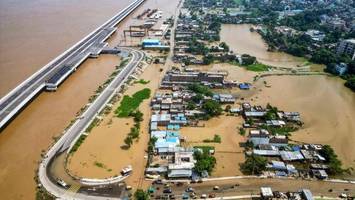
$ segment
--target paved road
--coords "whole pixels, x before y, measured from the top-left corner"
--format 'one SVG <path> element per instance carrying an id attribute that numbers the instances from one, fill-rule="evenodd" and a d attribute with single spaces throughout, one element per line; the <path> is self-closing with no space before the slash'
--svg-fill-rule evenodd
<path id="1" fill-rule="evenodd" d="M 108 38 L 112 33 L 113 28 L 145 1 L 146 0 L 136 0 L 101 26 L 53 60 L 11 91 L 6 95 L 0 99 L 0 130 L 4 127 L 11 118 L 18 112 L 33 98 L 40 92 L 42 91 L 45 86 L 45 82 L 58 71 L 65 66 L 79 60 L 90 51 L 94 51 L 97 46 Z"/>
<path id="2" fill-rule="evenodd" d="M 97 115 L 105 106 L 109 101 L 111 97 L 115 95 L 118 90 L 142 60 L 144 57 L 144 53 L 140 51 L 135 50 L 126 48 L 121 48 L 122 51 L 129 51 L 132 56 L 130 62 L 126 66 L 101 93 L 89 107 L 69 129 L 65 133 L 50 149 L 47 153 L 45 157 L 40 164 L 38 174 L 40 182 L 46 190 L 57 197 L 67 199 L 100 199 L 100 197 L 93 197 L 83 194 L 75 194 L 75 198 L 73 198 L 73 194 L 72 194 L 52 181 L 56 179 L 53 177 L 49 177 L 49 165 L 58 154 L 67 150 L 70 150 L 70 148 L 80 136 L 85 129 Z M 108 199 L 106 196 L 101 199 Z"/>
<path id="3" fill-rule="evenodd" d="M 260 193 L 260 187 L 264 187 L 266 186 L 270 187 L 275 191 L 287 192 L 288 191 L 297 191 L 300 189 L 305 188 L 310 189 L 315 196 L 325 196 L 336 197 L 342 193 L 346 193 L 350 195 L 355 195 L 355 188 L 354 184 L 348 183 L 341 183 L 321 181 L 316 181 L 297 179 L 287 179 L 283 178 L 279 179 L 269 178 L 262 178 L 264 179 L 249 177 L 243 177 L 236 179 L 229 179 L 217 178 L 214 180 L 209 181 L 198 184 L 192 184 L 184 183 L 181 187 L 176 184 L 170 184 L 173 192 L 176 196 L 182 196 L 188 187 L 193 187 L 198 197 L 199 197 L 203 194 L 214 194 L 218 197 L 223 197 L 245 195 L 254 195 Z M 154 195 L 162 195 L 162 185 L 155 185 L 161 188 Z M 220 189 L 217 191 L 213 190 L 213 186 L 219 186 Z M 330 192 L 330 188 L 332 191 Z"/>

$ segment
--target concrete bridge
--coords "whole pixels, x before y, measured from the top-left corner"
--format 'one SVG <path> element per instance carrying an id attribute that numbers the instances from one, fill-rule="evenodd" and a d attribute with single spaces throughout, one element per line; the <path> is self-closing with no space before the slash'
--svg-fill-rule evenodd
<path id="1" fill-rule="evenodd" d="M 42 68 L 0 99 L 0 130 L 2 130 L 16 114 L 22 110 L 25 106 L 43 90 L 51 91 L 55 91 L 64 80 L 80 66 L 80 64 L 90 57 L 97 57 L 107 45 L 104 41 L 108 39 L 116 30 L 115 26 L 119 23 L 146 0 L 135 0 L 135 1 L 88 35 Z"/>

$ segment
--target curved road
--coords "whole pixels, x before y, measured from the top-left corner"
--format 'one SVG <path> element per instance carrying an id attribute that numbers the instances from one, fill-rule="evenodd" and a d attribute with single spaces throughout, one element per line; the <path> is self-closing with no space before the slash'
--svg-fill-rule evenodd
<path id="1" fill-rule="evenodd" d="M 45 189 L 50 193 L 55 196 L 59 198 L 68 199 L 111 199 L 107 197 L 89 196 L 85 194 L 79 194 L 81 193 L 74 194 L 69 192 L 66 188 L 62 188 L 54 182 L 55 178 L 50 177 L 49 170 L 49 166 L 56 157 L 61 153 L 65 151 L 69 151 L 73 145 L 83 132 L 86 128 L 117 92 L 121 87 L 122 85 L 133 72 L 138 65 L 144 57 L 144 53 L 143 52 L 127 48 L 120 48 L 120 50 L 130 52 L 131 56 L 132 56 L 130 61 L 103 91 L 87 109 L 53 146 L 52 146 L 43 159 L 40 164 L 38 174 L 40 182 Z M 72 196 L 75 195 L 75 198 Z"/>

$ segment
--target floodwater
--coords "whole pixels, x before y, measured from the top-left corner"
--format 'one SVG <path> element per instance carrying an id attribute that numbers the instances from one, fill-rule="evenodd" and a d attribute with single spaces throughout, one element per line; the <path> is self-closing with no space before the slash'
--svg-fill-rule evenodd
<path id="1" fill-rule="evenodd" d="M 114 15 L 134 0 L 104 0 L 100 1 L 90 0 L 78 0 L 74 1 L 64 0 L 54 0 L 50 1 L 40 0 L 1 0 L 0 5 L 0 96 L 3 96 L 32 74 Z M 35 199 L 35 183 L 34 178 L 42 150 L 46 150 L 52 141 L 52 137 L 60 135 L 74 117 L 77 111 L 88 102 L 88 98 L 92 95 L 98 86 L 106 80 L 119 62 L 118 58 L 114 56 L 101 56 L 97 59 L 88 60 L 70 77 L 60 87 L 56 93 L 42 93 L 18 115 L 0 135 L 0 187 L 1 199 Z M 131 17 L 136 16 L 146 8 L 168 8 L 163 15 L 172 15 L 177 4 L 172 4 L 167 0 L 148 0 L 129 17 L 119 24 L 117 33 L 109 41 L 111 46 L 122 42 L 123 29 L 139 22 Z"/>
<path id="2" fill-rule="evenodd" d="M 238 25 L 228 24 L 224 24 L 226 25 L 222 25 L 221 34 L 221 41 L 226 42 L 235 53 L 240 54 L 248 54 L 256 57 L 258 61 L 272 66 L 281 67 L 288 67 L 286 68 L 296 67 L 301 64 L 305 61 L 303 58 L 297 57 L 281 52 L 271 52 L 267 51 L 267 46 L 260 35 L 256 32 L 251 32 L 250 29 L 251 25 L 246 24 Z"/>
<path id="3" fill-rule="evenodd" d="M 332 146 L 346 167 L 355 167 L 355 150 L 352 144 L 355 139 L 355 94 L 349 89 L 343 86 L 344 81 L 339 78 L 317 75 L 319 76 L 278 76 L 266 77 L 253 84 L 255 87 L 249 91 L 231 91 L 235 94 L 254 104 L 258 104 L 265 105 L 269 103 L 286 111 L 296 111 L 301 113 L 301 116 L 305 124 L 303 128 L 293 134 L 292 139 L 299 141 L 313 143 L 328 144 Z M 280 52 L 268 52 L 266 45 L 258 33 L 248 31 L 251 25 L 222 25 L 221 40 L 227 42 L 231 49 L 237 53 L 247 53 L 251 55 L 256 56 L 258 60 L 266 64 L 283 67 L 295 67 L 305 61 L 301 58 L 296 57 Z M 245 77 L 255 76 L 255 72 L 248 72 L 242 69 L 241 72 L 228 74 L 231 80 L 239 79 L 246 82 Z M 231 72 L 235 71 L 235 66 L 231 66 Z M 270 87 L 264 87 L 264 80 Z M 240 79 L 240 75 L 244 75 L 244 79 Z M 248 81 L 252 83 L 252 78 Z M 251 74 L 248 76 L 243 74 Z"/>
<path id="4" fill-rule="evenodd" d="M 62 52 L 82 38 L 115 14 L 129 4 L 132 0 L 105 0 L 101 1 L 87 0 L 68 1 L 56 0 L 51 1 L 39 0 L 1 0 L 0 5 L 0 96 L 3 96 L 13 88 Z M 87 103 L 89 98 L 100 84 L 104 82 L 112 72 L 120 60 L 115 56 L 100 56 L 100 58 L 88 60 L 70 77 L 62 84 L 56 93 L 42 93 L 1 132 L 0 137 L 0 187 L 1 199 L 35 199 L 35 182 L 33 178 L 40 159 L 41 151 L 46 149 L 52 141 L 52 137 L 60 135 L 64 129 L 75 116 L 76 112 Z M 130 20 L 124 20 L 125 24 Z"/>

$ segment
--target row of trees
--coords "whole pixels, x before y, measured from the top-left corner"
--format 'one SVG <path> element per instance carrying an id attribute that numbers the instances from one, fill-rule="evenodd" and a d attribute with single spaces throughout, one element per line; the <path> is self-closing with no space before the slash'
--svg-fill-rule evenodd
<path id="1" fill-rule="evenodd" d="M 139 138 L 140 126 L 140 122 L 143 121 L 143 113 L 138 110 L 135 111 L 130 113 L 129 116 L 132 117 L 133 117 L 135 123 L 133 127 L 130 130 L 130 132 L 124 140 L 125 145 L 126 148 L 130 148 L 133 143 L 133 140 Z"/>

